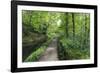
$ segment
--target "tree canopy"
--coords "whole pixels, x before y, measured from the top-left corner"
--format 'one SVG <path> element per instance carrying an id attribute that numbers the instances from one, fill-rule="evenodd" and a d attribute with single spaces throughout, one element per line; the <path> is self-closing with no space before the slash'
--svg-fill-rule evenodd
<path id="1" fill-rule="evenodd" d="M 59 59 L 82 59 L 80 58 L 84 59 L 89 58 L 90 54 L 90 14 L 86 13 L 82 13 L 66 12 L 61 12 L 45 11 L 40 11 L 26 10 L 22 10 L 22 18 L 23 34 L 23 47 L 30 48 L 28 47 L 30 46 L 29 42 L 34 45 L 35 44 L 40 47 L 34 47 L 33 45 L 33 49 L 35 48 L 39 48 L 44 45 L 43 43 L 45 43 L 53 39 L 54 38 L 58 38 L 58 49 L 59 53 L 58 55 L 60 56 Z M 29 54 L 24 58 L 28 58 L 29 60 L 29 57 L 27 56 L 31 54 Z M 24 46 L 27 44 L 29 46 Z M 36 49 L 35 51 L 32 51 L 36 53 Z M 40 55 L 40 51 L 39 49 L 39 53 Z M 24 49 L 26 48 L 22 48 Z M 41 41 L 42 39 L 42 42 Z M 47 44 L 46 45 L 47 47 Z M 43 50 L 42 51 L 43 53 Z M 23 53 L 24 55 L 24 52 Z"/>

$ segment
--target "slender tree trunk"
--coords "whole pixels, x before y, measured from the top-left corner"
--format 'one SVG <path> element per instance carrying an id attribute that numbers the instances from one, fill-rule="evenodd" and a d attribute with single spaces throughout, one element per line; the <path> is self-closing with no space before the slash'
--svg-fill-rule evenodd
<path id="1" fill-rule="evenodd" d="M 75 36 L 75 17 L 74 13 L 72 13 L 72 17 L 73 29 L 73 39 Z"/>
<path id="2" fill-rule="evenodd" d="M 85 14 L 85 33 L 87 32 L 87 27 L 86 27 L 87 26 L 87 15 Z M 86 34 L 85 34 L 86 35 Z"/>
<path id="3" fill-rule="evenodd" d="M 66 13 L 66 36 L 68 37 L 69 36 L 68 27 L 68 13 Z"/>
<path id="4" fill-rule="evenodd" d="M 72 13 L 72 18 L 73 30 L 73 47 L 74 49 L 75 40 L 74 42 L 75 38 L 75 22 L 74 17 L 74 13 Z"/>
<path id="5" fill-rule="evenodd" d="M 88 34 L 87 24 L 88 26 L 87 21 L 87 15 L 85 13 L 85 42 L 84 40 L 85 44 L 86 46 L 87 44 L 88 40 L 88 36 L 89 32 Z"/>
<path id="6" fill-rule="evenodd" d="M 32 25 L 31 23 L 32 17 L 32 12 L 31 11 L 29 12 L 30 16 L 29 24 Z"/>
<path id="7" fill-rule="evenodd" d="M 83 49 L 83 23 L 82 25 L 83 21 L 81 24 L 80 35 L 80 42 L 81 44 L 80 49 Z M 83 18 L 83 15 L 80 15 L 80 18 L 82 16 Z M 82 18 L 82 20 L 83 20 L 83 19 Z"/>
<path id="8" fill-rule="evenodd" d="M 31 26 L 31 30 L 34 31 L 34 27 L 32 25 L 32 11 L 29 11 L 30 16 L 29 25 Z"/>

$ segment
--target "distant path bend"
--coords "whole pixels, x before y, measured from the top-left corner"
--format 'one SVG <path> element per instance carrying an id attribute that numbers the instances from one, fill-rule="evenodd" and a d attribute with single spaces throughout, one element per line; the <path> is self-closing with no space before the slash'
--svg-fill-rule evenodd
<path id="1" fill-rule="evenodd" d="M 39 61 L 57 61 L 58 60 L 57 49 L 57 39 L 53 39 L 51 43 L 49 45 L 44 53 L 40 58 Z"/>

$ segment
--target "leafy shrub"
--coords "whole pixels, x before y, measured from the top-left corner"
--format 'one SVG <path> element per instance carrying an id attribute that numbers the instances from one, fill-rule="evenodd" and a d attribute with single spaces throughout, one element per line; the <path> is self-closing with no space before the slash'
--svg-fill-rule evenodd
<path id="1" fill-rule="evenodd" d="M 43 46 L 39 48 L 29 56 L 25 59 L 25 62 L 30 62 L 38 60 L 38 59 L 43 52 L 45 51 L 46 47 L 47 46 Z"/>
<path id="2" fill-rule="evenodd" d="M 32 52 L 24 61 L 25 62 L 30 62 L 37 61 L 39 58 L 44 52 L 51 41 L 53 39 L 49 39 L 49 40 L 42 44 L 40 48 L 36 48 L 37 50 Z"/>
<path id="3" fill-rule="evenodd" d="M 59 39 L 58 44 L 58 50 L 59 54 L 58 52 L 59 58 L 60 60 L 64 60 L 77 59 L 88 59 L 90 57 L 90 53 L 89 50 L 90 52 L 89 47 L 86 47 L 84 46 L 89 44 L 85 44 L 81 49 L 81 44 L 78 40 L 80 39 L 74 39 L 74 41 L 68 38 L 67 39 L 64 37 L 63 37 Z M 83 44 L 82 43 L 82 45 L 83 45 Z"/>
<path id="4" fill-rule="evenodd" d="M 42 44 L 46 42 L 47 39 L 45 38 L 47 38 L 46 35 L 35 33 L 29 32 L 31 33 L 27 33 L 30 35 L 24 36 L 23 35 L 22 42 L 22 53 L 23 59 L 22 57 L 23 61 L 33 52 L 37 50 L 37 48 L 39 48 Z"/>

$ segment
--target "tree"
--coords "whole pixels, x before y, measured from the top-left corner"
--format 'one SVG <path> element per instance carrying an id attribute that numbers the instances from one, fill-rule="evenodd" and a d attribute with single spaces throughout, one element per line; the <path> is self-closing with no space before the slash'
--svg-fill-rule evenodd
<path id="1" fill-rule="evenodd" d="M 69 31 L 68 26 L 68 13 L 66 13 L 66 36 L 68 37 L 69 36 L 69 32 L 67 31 Z"/>
<path id="2" fill-rule="evenodd" d="M 72 17 L 73 29 L 73 41 L 75 37 L 75 15 L 76 14 L 72 13 Z"/>

